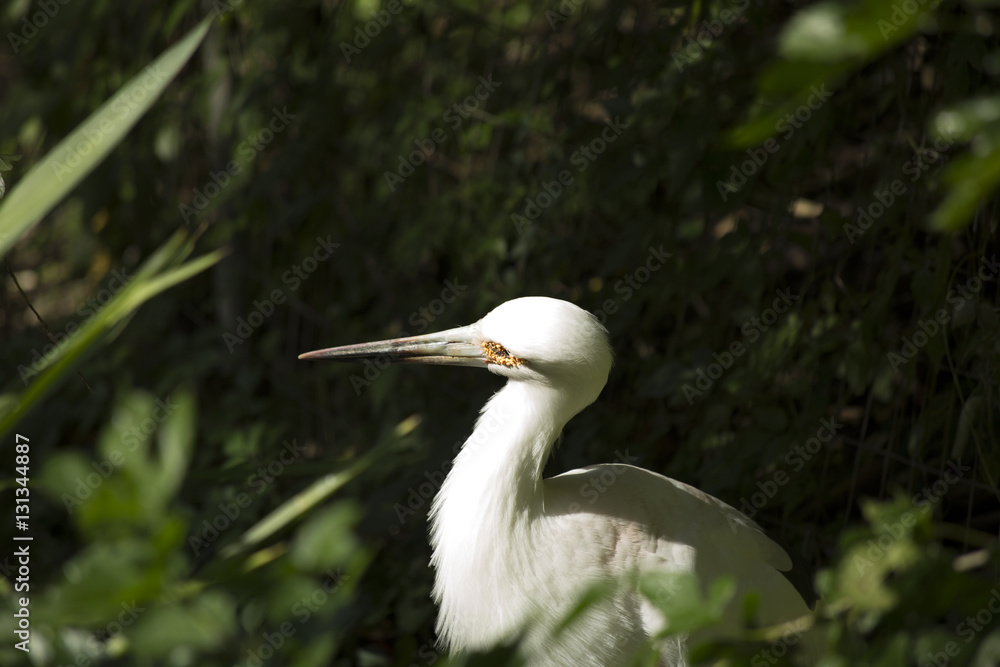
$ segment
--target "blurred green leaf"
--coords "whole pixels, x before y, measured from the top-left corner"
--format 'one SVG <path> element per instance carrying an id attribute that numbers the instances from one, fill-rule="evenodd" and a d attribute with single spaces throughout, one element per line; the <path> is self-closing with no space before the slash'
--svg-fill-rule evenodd
<path id="1" fill-rule="evenodd" d="M 817 90 L 837 89 L 847 74 L 872 61 L 897 44 L 910 38 L 920 25 L 924 16 L 932 10 L 931 3 L 900 3 L 893 0 L 865 0 L 847 3 L 823 1 L 803 8 L 785 25 L 779 37 L 779 48 L 782 59 L 768 66 L 760 76 L 758 101 L 748 119 L 728 133 L 729 142 L 736 147 L 755 146 L 779 132 L 789 129 L 789 124 L 781 121 L 805 105 L 816 111 Z"/>
<path id="2" fill-rule="evenodd" d="M 939 112 L 934 118 L 932 128 L 936 135 L 951 141 L 972 141 L 976 134 L 986 129 L 991 128 L 995 129 L 1000 123 L 1000 96 L 989 96 L 968 100 L 947 110 Z"/>
<path id="3" fill-rule="evenodd" d="M 94 543 L 65 566 L 66 577 L 59 587 L 51 587 L 39 596 L 37 613 L 41 621 L 55 625 L 72 624 L 96 628 L 101 627 L 117 617 L 127 607 L 131 607 L 157 595 L 164 572 L 161 559 L 148 542 L 137 539 L 121 539 L 112 541 Z"/>
<path id="4" fill-rule="evenodd" d="M 149 660 L 161 655 L 185 653 L 190 655 L 218 648 L 236 632 L 235 607 L 229 596 L 217 591 L 206 591 L 190 602 L 181 601 L 145 611 L 133 628 L 129 629 L 127 636 L 138 660 Z"/>
<path id="5" fill-rule="evenodd" d="M 964 155 L 957 158 L 947 167 L 944 177 L 950 186 L 944 200 L 932 214 L 930 220 L 930 228 L 940 231 L 955 231 L 971 222 L 977 209 L 995 189 L 1000 179 L 1000 150 L 992 149 L 1000 139 L 1000 133 L 990 138 L 990 151 L 983 155 Z"/>
<path id="6" fill-rule="evenodd" d="M 54 353 L 46 357 L 41 368 L 33 369 L 34 373 L 42 373 L 21 395 L 0 406 L 4 411 L 0 416 L 0 435 L 9 431 L 20 418 L 31 409 L 60 382 L 82 357 L 93 350 L 100 338 L 108 334 L 146 300 L 218 262 L 226 253 L 218 251 L 198 258 L 175 268 L 172 266 L 183 261 L 193 248 L 184 231 L 178 232 L 151 257 L 114 299 L 61 344 Z"/>
<path id="7" fill-rule="evenodd" d="M 709 627 L 721 621 L 725 609 L 735 593 L 736 589 L 735 583 L 731 578 L 723 577 L 718 579 L 710 584 L 707 597 L 703 595 L 700 583 L 695 575 L 687 573 L 646 572 L 639 577 L 639 589 L 664 615 L 668 622 L 661 635 L 668 636 L 690 633 L 700 629 Z"/>
<path id="8" fill-rule="evenodd" d="M 914 538 L 914 532 L 919 525 L 925 528 L 929 523 L 931 506 L 926 499 L 916 506 L 909 499 L 899 495 L 893 503 L 879 503 L 871 501 L 864 503 L 863 510 L 872 527 L 871 533 L 862 533 L 846 551 L 838 566 L 836 577 L 837 597 L 828 601 L 836 609 L 850 609 L 856 614 L 868 614 L 873 623 L 882 614 L 894 609 L 900 596 L 891 584 L 891 579 L 921 563 L 924 554 Z"/>
<path id="9" fill-rule="evenodd" d="M 166 500 L 174 495 L 183 481 L 194 445 L 196 436 L 195 419 L 195 408 L 193 396 L 187 391 L 168 398 L 163 412 L 173 412 L 164 416 L 166 420 L 158 431 L 160 474 L 157 481 L 158 493 Z"/>
<path id="10" fill-rule="evenodd" d="M 361 515 L 360 508 L 350 502 L 342 502 L 318 512 L 305 521 L 297 532 L 290 551 L 292 562 L 303 571 L 318 572 L 344 564 L 360 547 L 353 535 L 353 531 Z"/>
<path id="11" fill-rule="evenodd" d="M 198 27 L 133 78 L 76 129 L 59 143 L 43 160 L 30 169 L 14 190 L 0 204 L 0 256 L 4 254 L 68 193 L 93 170 L 114 147 L 119 144 L 181 69 L 204 38 L 211 24 L 211 19 L 205 19 Z"/>
<path id="12" fill-rule="evenodd" d="M 330 473 L 315 481 L 307 488 L 285 502 L 249 529 L 236 541 L 220 552 L 220 559 L 227 559 L 258 545 L 275 533 L 303 516 L 321 502 L 358 476 L 397 444 L 399 440 L 410 432 L 418 420 L 409 419 L 403 421 L 378 444 L 370 449 L 361 457 L 338 472 Z"/>
<path id="13" fill-rule="evenodd" d="M 857 31 L 848 29 L 847 7 L 843 3 L 822 2 L 807 7 L 798 12 L 789 22 L 780 34 L 780 54 L 788 60 L 826 61 L 833 62 L 867 56 L 871 50 L 868 39 Z"/>

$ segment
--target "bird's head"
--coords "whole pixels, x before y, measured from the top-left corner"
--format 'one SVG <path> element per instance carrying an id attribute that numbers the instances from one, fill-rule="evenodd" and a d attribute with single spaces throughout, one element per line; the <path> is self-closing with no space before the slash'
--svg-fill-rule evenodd
<path id="1" fill-rule="evenodd" d="M 331 348 L 302 354 L 299 359 L 331 359 L 341 361 L 361 361 L 368 359 L 400 363 L 416 363 L 481 367 L 513 380 L 568 387 L 596 397 L 605 384 L 613 362 L 607 331 L 592 314 L 566 301 L 544 297 L 523 297 L 506 302 L 472 325 L 425 335 Z"/>

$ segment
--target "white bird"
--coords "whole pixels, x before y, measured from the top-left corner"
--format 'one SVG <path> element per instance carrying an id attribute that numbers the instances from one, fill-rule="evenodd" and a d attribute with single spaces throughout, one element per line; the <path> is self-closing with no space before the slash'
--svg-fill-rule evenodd
<path id="1" fill-rule="evenodd" d="M 641 468 L 620 464 L 590 466 L 543 480 L 543 467 L 566 422 L 599 397 L 614 362 L 607 332 L 592 314 L 568 302 L 545 297 L 527 297 L 505 302 L 475 324 L 432 334 L 325 349 L 300 355 L 300 359 L 366 360 L 480 367 L 509 379 L 488 401 L 435 499 L 430 516 L 439 640 L 452 653 L 486 649 L 510 640 L 526 629 L 524 648 L 528 665 L 622 667 L 636 649 L 671 623 L 634 587 L 623 586 L 554 638 L 552 630 L 594 582 L 626 580 L 626 575 L 651 571 L 695 572 L 704 585 L 725 574 L 735 577 L 738 589 L 721 625 L 711 635 L 736 635 L 742 624 L 742 597 L 751 590 L 759 593 L 758 621 L 769 626 L 809 615 L 803 598 L 779 571 L 791 568 L 789 556 L 742 513 L 698 489 Z M 658 644 L 663 665 L 687 665 L 686 638 L 676 636 Z"/>

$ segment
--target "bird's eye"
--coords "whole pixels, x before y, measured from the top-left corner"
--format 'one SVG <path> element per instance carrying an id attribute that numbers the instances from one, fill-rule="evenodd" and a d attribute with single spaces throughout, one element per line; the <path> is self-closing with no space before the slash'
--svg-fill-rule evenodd
<path id="1" fill-rule="evenodd" d="M 500 344 L 492 341 L 484 341 L 482 344 L 485 352 L 485 356 L 491 364 L 492 363 L 508 367 L 515 367 L 524 364 L 524 361 L 512 355 Z"/>

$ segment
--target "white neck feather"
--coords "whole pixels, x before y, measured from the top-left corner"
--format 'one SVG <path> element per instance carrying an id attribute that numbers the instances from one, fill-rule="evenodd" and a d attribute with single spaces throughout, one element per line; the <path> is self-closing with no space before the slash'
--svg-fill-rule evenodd
<path id="1" fill-rule="evenodd" d="M 453 650 L 490 646 L 516 629 L 529 610 L 532 581 L 534 530 L 543 511 L 542 470 L 555 441 L 567 421 L 582 407 L 568 392 L 536 383 L 511 380 L 487 402 L 471 436 L 467 439 L 431 508 L 432 563 L 437 570 L 433 596 L 439 605 L 438 635 Z"/>

